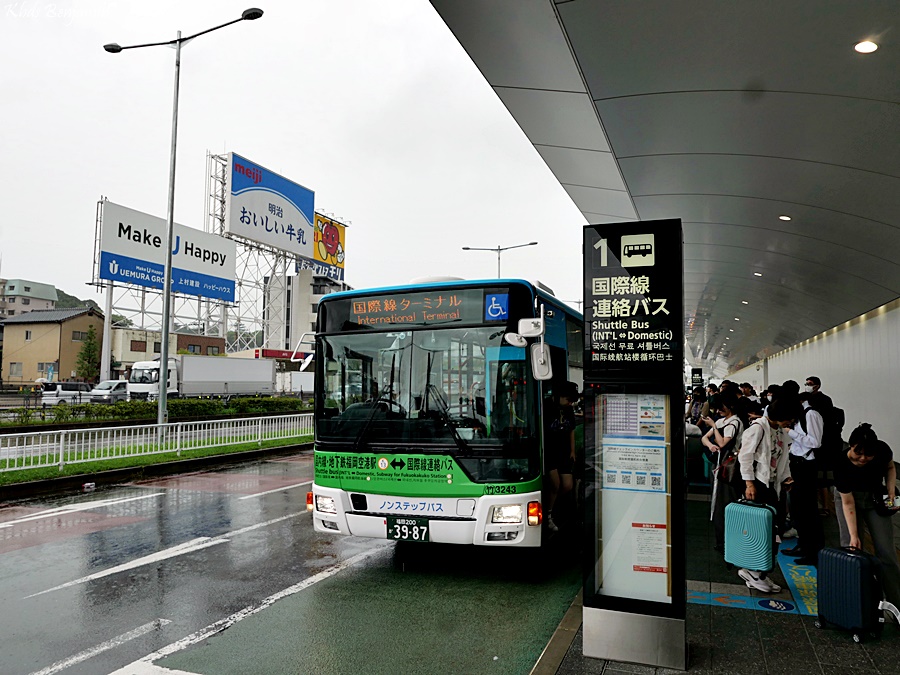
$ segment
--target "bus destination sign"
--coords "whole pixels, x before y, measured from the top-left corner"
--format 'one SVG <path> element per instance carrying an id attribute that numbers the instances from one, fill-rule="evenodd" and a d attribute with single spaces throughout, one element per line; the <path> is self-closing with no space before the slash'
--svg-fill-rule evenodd
<path id="1" fill-rule="evenodd" d="M 347 299 L 349 316 L 348 320 L 352 323 L 372 327 L 395 325 L 432 325 L 446 323 L 482 323 L 484 319 L 484 292 L 479 289 L 445 289 L 433 291 L 381 294 Z"/>

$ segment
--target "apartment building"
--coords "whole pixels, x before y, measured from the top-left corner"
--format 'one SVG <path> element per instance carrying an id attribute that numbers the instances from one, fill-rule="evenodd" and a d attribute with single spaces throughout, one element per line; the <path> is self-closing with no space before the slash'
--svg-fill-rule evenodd
<path id="1" fill-rule="evenodd" d="M 6 317 L 2 320 L 4 332 L 2 367 L 0 374 L 5 385 L 32 385 L 38 377 L 54 381 L 76 379 L 77 357 L 92 325 L 99 340 L 102 335 L 104 319 L 102 313 L 90 307 L 66 309 L 41 309 Z"/>

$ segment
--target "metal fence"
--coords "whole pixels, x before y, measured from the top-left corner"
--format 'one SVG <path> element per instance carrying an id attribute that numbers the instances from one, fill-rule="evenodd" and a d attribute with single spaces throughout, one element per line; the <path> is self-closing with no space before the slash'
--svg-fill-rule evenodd
<path id="1" fill-rule="evenodd" d="M 68 464 L 137 457 L 165 453 L 175 453 L 180 456 L 182 451 L 254 443 L 260 447 L 264 441 L 293 439 L 313 435 L 313 416 L 308 413 L 246 419 L 231 419 L 120 427 L 67 430 L 0 435 L 0 472 L 57 466 L 61 469 Z"/>

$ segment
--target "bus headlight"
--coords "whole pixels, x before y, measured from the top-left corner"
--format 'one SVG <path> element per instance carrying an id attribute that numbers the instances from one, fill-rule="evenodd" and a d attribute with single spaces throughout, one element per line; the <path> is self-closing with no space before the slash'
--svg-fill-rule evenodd
<path id="1" fill-rule="evenodd" d="M 315 495 L 316 505 L 316 510 L 324 513 L 335 514 L 337 513 L 335 499 L 332 497 L 320 495 Z"/>
<path id="2" fill-rule="evenodd" d="M 491 519 L 491 523 L 515 524 L 522 523 L 523 517 L 522 505 L 516 504 L 514 505 L 502 505 L 493 507 L 493 511 Z"/>

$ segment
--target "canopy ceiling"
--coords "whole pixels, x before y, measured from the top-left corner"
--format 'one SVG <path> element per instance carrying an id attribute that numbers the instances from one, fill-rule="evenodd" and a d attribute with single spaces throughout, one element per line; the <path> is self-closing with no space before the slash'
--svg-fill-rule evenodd
<path id="1" fill-rule="evenodd" d="M 688 360 L 720 374 L 773 354 L 900 296 L 900 91 L 900 4 L 895 0 L 762 0 L 754 3 L 725 0 L 431 0 L 441 16 L 589 222 L 682 218 L 684 231 L 686 336 Z M 871 55 L 854 52 L 854 44 L 868 38 L 880 46 Z"/>

